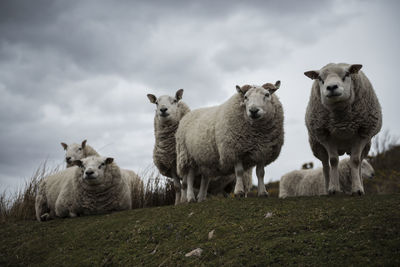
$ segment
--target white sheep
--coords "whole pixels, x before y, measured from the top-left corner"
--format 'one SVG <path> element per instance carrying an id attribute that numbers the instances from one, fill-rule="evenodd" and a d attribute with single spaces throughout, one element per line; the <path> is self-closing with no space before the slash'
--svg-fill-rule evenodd
<path id="1" fill-rule="evenodd" d="M 181 202 L 186 202 L 186 181 L 181 188 L 180 178 L 176 172 L 176 144 L 175 135 L 180 121 L 186 114 L 190 112 L 190 108 L 182 100 L 184 89 L 179 89 L 174 96 L 163 95 L 157 98 L 154 94 L 148 94 L 147 96 L 151 102 L 157 106 L 154 119 L 154 125 L 155 143 L 153 151 L 153 162 L 159 170 L 162 175 L 172 178 L 174 182 L 174 187 L 176 192 L 175 205 L 179 204 Z M 209 193 L 216 195 L 220 193 L 229 192 L 231 184 L 235 182 L 235 175 L 229 175 L 225 177 L 218 177 L 218 180 L 212 180 L 209 185 Z M 246 182 L 251 181 L 251 173 L 252 169 L 251 169 L 245 173 Z M 200 185 L 195 186 L 199 189 Z"/>
<path id="2" fill-rule="evenodd" d="M 132 205 L 131 193 L 133 189 L 132 185 L 142 184 L 139 177 L 134 173 L 130 171 L 123 171 L 113 162 L 113 158 L 109 158 L 96 156 L 91 156 L 74 162 L 75 166 L 66 169 L 58 173 L 47 177 L 41 181 L 35 203 L 36 215 L 37 220 L 42 221 L 51 219 L 57 217 L 74 217 L 78 215 L 98 214 L 115 211 L 130 209 Z"/>
<path id="3" fill-rule="evenodd" d="M 176 167 L 176 147 L 175 134 L 182 117 L 190 111 L 189 107 L 182 101 L 183 89 L 179 89 L 173 97 L 166 95 L 161 96 L 157 98 L 154 94 L 149 94 L 147 96 L 152 104 L 156 104 L 157 108 L 155 113 L 154 122 L 155 145 L 153 151 L 153 161 L 156 166 L 162 175 L 173 179 L 176 194 L 175 199 L 175 205 L 179 204 L 181 200 L 181 184 L 180 179 L 177 174 Z M 185 195 L 186 189 L 182 188 L 183 195 Z M 184 197 L 181 201 L 185 201 Z"/>
<path id="4" fill-rule="evenodd" d="M 318 196 L 327 194 L 323 172 L 323 168 L 318 168 L 316 169 L 308 169 L 296 170 L 288 173 L 281 177 L 279 185 L 279 197 L 282 198 L 298 196 Z M 352 190 L 350 158 L 347 158 L 340 161 L 338 167 L 340 186 L 346 194 L 351 194 Z M 374 170 L 367 160 L 363 159 L 361 166 L 361 179 L 373 178 L 374 174 Z"/>
<path id="5" fill-rule="evenodd" d="M 345 153 L 350 154 L 350 160 L 352 183 L 352 193 L 362 195 L 364 192 L 360 177 L 360 169 L 362 160 L 367 156 L 371 145 L 371 138 L 380 131 L 382 124 L 382 117 L 381 108 L 373 88 L 365 74 L 361 71 L 362 65 L 356 64 L 351 65 L 343 63 L 336 64 L 330 63 L 318 71 L 308 71 L 303 74 L 314 80 L 305 118 L 309 136 L 310 145 L 314 155 L 322 162 L 326 188 L 330 195 L 340 191 L 339 176 L 338 170 L 339 156 Z"/>
<path id="6" fill-rule="evenodd" d="M 245 192 L 243 181 L 243 172 L 256 165 L 256 172 L 258 180 L 258 196 L 267 195 L 264 183 L 264 167 L 274 161 L 280 153 L 284 138 L 283 127 L 283 109 L 278 97 L 273 93 L 280 87 L 279 81 L 274 84 L 266 84 L 261 87 L 247 85 L 242 87 L 236 86 L 237 93 L 224 103 L 218 106 L 195 110 L 190 112 L 181 120 L 176 134 L 177 150 L 177 171 L 179 176 L 187 178 L 187 195 L 188 201 L 195 201 L 193 189 L 193 183 L 196 176 L 201 175 L 202 177 L 198 201 L 205 200 L 209 178 L 236 173 L 235 195 L 243 196 Z"/>
<path id="7" fill-rule="evenodd" d="M 73 164 L 72 164 L 75 160 L 79 160 L 90 156 L 101 156 L 92 147 L 86 144 L 87 140 L 84 140 L 81 144 L 77 144 L 75 143 L 68 145 L 67 144 L 62 142 L 61 144 L 64 149 L 66 152 L 65 156 L 66 166 L 67 168 L 73 166 Z"/>

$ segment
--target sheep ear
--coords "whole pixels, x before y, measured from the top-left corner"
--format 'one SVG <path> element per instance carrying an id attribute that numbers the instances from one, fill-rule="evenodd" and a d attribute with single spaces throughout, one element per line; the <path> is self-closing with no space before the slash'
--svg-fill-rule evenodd
<path id="1" fill-rule="evenodd" d="M 62 142 L 61 144 L 65 151 L 66 149 L 67 151 L 68 145 L 67 144 Z"/>
<path id="2" fill-rule="evenodd" d="M 276 82 L 274 86 L 277 88 L 275 89 L 279 89 L 281 84 L 280 80 L 279 80 L 277 81 Z"/>
<path id="3" fill-rule="evenodd" d="M 105 163 L 106 164 L 111 164 L 112 163 L 114 159 L 110 157 L 108 158 L 106 158 Z"/>
<path id="4" fill-rule="evenodd" d="M 156 103 L 157 98 L 156 97 L 155 95 L 151 94 L 147 94 L 147 96 L 151 103 Z"/>
<path id="5" fill-rule="evenodd" d="M 244 95 L 244 92 L 242 91 L 240 86 L 238 85 L 236 85 L 236 89 L 239 94 Z"/>
<path id="6" fill-rule="evenodd" d="M 81 145 L 82 149 L 84 149 L 86 145 L 87 140 L 84 140 Z"/>
<path id="7" fill-rule="evenodd" d="M 73 166 L 83 167 L 83 162 L 80 160 L 74 160 L 72 163 Z"/>
<path id="8" fill-rule="evenodd" d="M 182 97 L 184 90 L 183 89 L 179 89 L 176 93 L 175 97 L 178 102 L 180 99 L 181 101 Z"/>
<path id="9" fill-rule="evenodd" d="M 308 72 L 304 72 L 304 75 L 308 77 L 313 80 L 318 78 L 319 74 L 319 72 L 317 71 L 306 71 Z"/>
<path id="10" fill-rule="evenodd" d="M 350 65 L 349 69 L 348 67 L 348 72 L 351 74 L 357 74 L 362 67 L 362 65 L 360 64 L 352 64 L 354 65 Z"/>

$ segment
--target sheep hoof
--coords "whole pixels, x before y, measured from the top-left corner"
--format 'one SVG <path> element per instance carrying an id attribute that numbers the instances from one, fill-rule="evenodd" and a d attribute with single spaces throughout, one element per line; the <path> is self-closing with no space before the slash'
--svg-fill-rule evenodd
<path id="1" fill-rule="evenodd" d="M 194 198 L 188 198 L 187 202 L 190 203 L 195 203 L 196 201 L 196 199 Z"/>
<path id="2" fill-rule="evenodd" d="M 358 196 L 356 195 L 361 196 L 365 194 L 362 190 L 358 190 L 354 192 L 352 192 L 352 196 Z"/>
<path id="3" fill-rule="evenodd" d="M 243 192 L 237 192 L 239 193 L 235 193 L 235 198 L 244 198 L 245 197 L 245 193 Z"/>
<path id="4" fill-rule="evenodd" d="M 335 195 L 336 194 L 336 190 L 332 189 L 331 189 L 328 191 L 329 195 Z"/>
<path id="5" fill-rule="evenodd" d="M 50 214 L 48 213 L 44 213 L 44 214 L 40 216 L 41 221 L 46 221 L 50 220 Z"/>
<path id="6" fill-rule="evenodd" d="M 269 197 L 268 192 L 261 192 L 263 193 L 259 193 L 258 196 L 259 197 L 268 197 L 268 195 Z"/>

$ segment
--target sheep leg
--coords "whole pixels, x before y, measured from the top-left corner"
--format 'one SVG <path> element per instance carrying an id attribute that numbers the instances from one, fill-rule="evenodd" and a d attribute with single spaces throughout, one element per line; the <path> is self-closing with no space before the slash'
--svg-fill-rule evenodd
<path id="1" fill-rule="evenodd" d="M 181 185 L 180 180 L 175 173 L 172 174 L 174 186 L 175 192 L 175 205 L 178 205 L 180 203 L 181 195 Z"/>
<path id="2" fill-rule="evenodd" d="M 258 180 L 258 195 L 259 197 L 263 196 L 267 197 L 268 196 L 268 192 L 266 190 L 264 182 L 264 177 L 265 173 L 264 166 L 263 164 L 258 164 L 256 167 L 256 173 Z"/>
<path id="3" fill-rule="evenodd" d="M 243 168 L 242 162 L 237 162 L 234 167 L 235 168 L 236 182 L 234 192 L 235 196 L 239 197 L 243 197 L 245 194 L 243 180 L 244 169 Z"/>
<path id="4" fill-rule="evenodd" d="M 335 192 L 340 192 L 339 176 L 338 169 L 339 158 L 337 150 L 335 146 L 329 145 L 326 147 L 328 152 L 330 165 L 329 182 L 328 193 L 331 195 L 337 193 Z"/>
<path id="5" fill-rule="evenodd" d="M 325 181 L 325 191 L 326 193 L 324 194 L 327 194 L 329 186 L 329 182 L 330 180 L 329 175 L 330 171 L 329 160 L 325 160 L 327 161 L 322 161 L 323 169 L 323 173 Z"/>
<path id="6" fill-rule="evenodd" d="M 200 190 L 198 196 L 198 202 L 201 202 L 206 200 L 208 187 L 210 179 L 207 177 L 202 176 L 201 181 Z"/>
<path id="7" fill-rule="evenodd" d="M 365 146 L 368 141 L 366 140 L 362 140 L 358 142 L 356 142 L 352 148 L 350 158 L 350 162 L 349 162 L 351 171 L 352 191 L 353 196 L 354 194 L 363 195 L 364 193 L 364 189 L 361 180 L 361 165 L 362 159 L 361 154 Z"/>
<path id="8" fill-rule="evenodd" d="M 190 202 L 195 202 L 196 200 L 193 188 L 194 178 L 195 178 L 195 174 L 193 169 L 190 169 L 187 176 L 187 201 Z"/>
<path id="9" fill-rule="evenodd" d="M 181 198 L 180 203 L 184 203 L 187 202 L 187 175 L 185 175 L 182 180 L 181 189 Z"/>

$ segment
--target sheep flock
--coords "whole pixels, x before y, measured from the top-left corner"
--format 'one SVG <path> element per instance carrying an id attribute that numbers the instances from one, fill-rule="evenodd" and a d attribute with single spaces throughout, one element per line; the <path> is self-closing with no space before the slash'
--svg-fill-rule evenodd
<path id="1" fill-rule="evenodd" d="M 266 83 L 262 85 L 237 85 L 230 98 L 218 105 L 191 110 L 182 99 L 184 90 L 180 89 L 171 95 L 156 96 L 150 93 L 146 96 L 151 104 L 155 104 L 153 161 L 160 174 L 172 180 L 175 192 L 175 206 L 185 203 L 206 201 L 208 195 L 232 194 L 236 197 L 246 197 L 252 186 L 252 173 L 254 169 L 257 179 L 257 196 L 262 197 L 269 196 L 264 184 L 265 169 L 279 157 L 284 141 L 284 106 L 279 99 L 281 84 L 279 80 L 274 83 Z M 280 183 L 279 197 L 331 195 L 341 193 L 356 195 L 364 195 L 363 180 L 374 176 L 374 170 L 366 159 L 371 146 L 371 140 L 382 128 L 382 114 L 379 102 L 372 86 L 366 75 L 361 70 L 362 64 L 331 63 L 318 70 L 305 71 L 304 75 L 313 80 L 309 101 L 305 114 L 305 123 L 309 138 L 308 142 L 315 157 L 321 161 L 322 168 L 313 169 L 313 162 L 304 164 L 301 170 L 295 170 L 282 176 Z M 35 205 L 37 221 L 46 221 L 58 217 L 62 218 L 104 213 L 131 209 L 136 187 L 143 186 L 143 180 L 133 171 L 120 168 L 114 158 L 101 155 L 85 141 L 78 144 L 61 143 L 65 153 L 66 168 L 43 179 L 40 183 Z M 346 154 L 350 156 L 339 161 L 339 156 Z"/>

